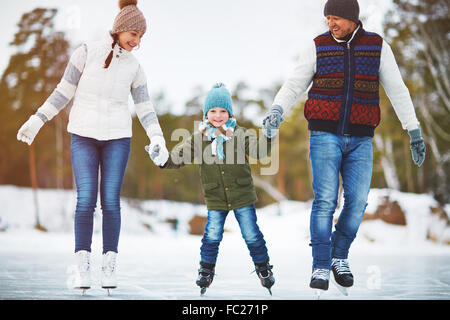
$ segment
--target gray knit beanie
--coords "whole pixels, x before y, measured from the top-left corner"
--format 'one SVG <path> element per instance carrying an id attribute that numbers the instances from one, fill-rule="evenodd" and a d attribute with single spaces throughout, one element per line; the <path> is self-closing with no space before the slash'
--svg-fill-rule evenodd
<path id="1" fill-rule="evenodd" d="M 357 0 L 328 0 L 325 5 L 324 10 L 324 16 L 331 15 L 338 16 L 345 19 L 350 20 L 358 24 L 359 22 L 359 6 Z"/>

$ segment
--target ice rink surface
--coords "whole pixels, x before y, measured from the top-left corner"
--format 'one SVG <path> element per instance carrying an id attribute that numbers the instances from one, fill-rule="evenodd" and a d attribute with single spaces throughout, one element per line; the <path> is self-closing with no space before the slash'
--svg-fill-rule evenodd
<path id="1" fill-rule="evenodd" d="M 197 276 L 200 242 L 201 237 L 186 235 L 147 236 L 126 234 L 121 236 L 117 270 L 119 285 L 109 297 L 100 286 L 101 250 L 101 234 L 94 235 L 91 261 L 93 284 L 84 297 L 80 291 L 69 288 L 74 274 L 73 236 L 69 234 L 52 234 L 35 231 L 0 233 L 0 299 L 27 300 L 213 300 L 307 300 L 314 299 L 314 293 L 308 286 L 311 273 L 311 249 L 303 243 L 284 243 L 279 240 L 268 246 L 276 282 L 272 289 L 273 297 L 260 284 L 255 273 L 251 273 L 254 268 L 244 242 L 239 234 L 225 234 L 220 248 L 215 280 L 204 297 L 200 297 L 199 288 L 194 284 Z M 384 247 L 374 246 L 368 249 L 367 245 L 358 246 L 356 241 L 350 257 L 350 265 L 355 277 L 355 284 L 346 298 L 330 283 L 330 289 L 322 295 L 321 299 L 364 300 L 450 300 L 450 250 L 431 246 L 429 250 L 399 247 L 388 250 Z"/>

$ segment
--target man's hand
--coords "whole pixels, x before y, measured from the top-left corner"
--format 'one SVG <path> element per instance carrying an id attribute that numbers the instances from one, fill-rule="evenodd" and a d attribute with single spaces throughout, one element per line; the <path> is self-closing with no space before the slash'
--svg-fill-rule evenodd
<path id="1" fill-rule="evenodd" d="M 426 147 L 424 143 L 424 141 L 422 137 L 420 128 L 418 128 L 407 132 L 409 133 L 410 139 L 410 147 L 412 154 L 412 158 L 415 164 L 419 166 L 420 167 L 424 161 L 426 152 Z"/>
<path id="2" fill-rule="evenodd" d="M 272 106 L 269 112 L 265 118 L 263 120 L 263 124 L 262 128 L 264 135 L 268 138 L 273 138 L 277 133 L 277 131 L 280 126 L 281 122 L 285 120 L 282 118 L 283 112 L 283 111 L 282 107 L 278 105 L 273 105 L 275 106 Z"/>

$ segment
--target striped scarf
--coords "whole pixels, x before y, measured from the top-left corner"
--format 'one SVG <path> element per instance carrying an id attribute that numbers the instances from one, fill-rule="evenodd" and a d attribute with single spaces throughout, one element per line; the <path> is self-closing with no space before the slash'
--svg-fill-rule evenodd
<path id="1" fill-rule="evenodd" d="M 218 128 L 217 128 L 210 124 L 209 120 L 205 119 L 204 121 L 199 124 L 199 131 L 207 137 L 208 141 L 212 141 L 211 147 L 212 149 L 212 155 L 217 155 L 220 161 L 225 159 L 223 143 L 231 139 L 234 133 L 236 125 L 236 119 L 231 116 L 225 124 Z"/>

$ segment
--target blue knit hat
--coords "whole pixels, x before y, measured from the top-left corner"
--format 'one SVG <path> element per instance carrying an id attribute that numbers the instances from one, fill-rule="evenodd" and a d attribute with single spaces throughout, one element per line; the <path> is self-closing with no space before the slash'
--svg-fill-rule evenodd
<path id="1" fill-rule="evenodd" d="M 233 116 L 232 101 L 230 93 L 225 87 L 224 83 L 216 83 L 212 88 L 207 94 L 204 105 L 203 110 L 203 118 L 206 119 L 206 115 L 211 108 L 220 107 L 226 109 L 231 117 Z"/>

